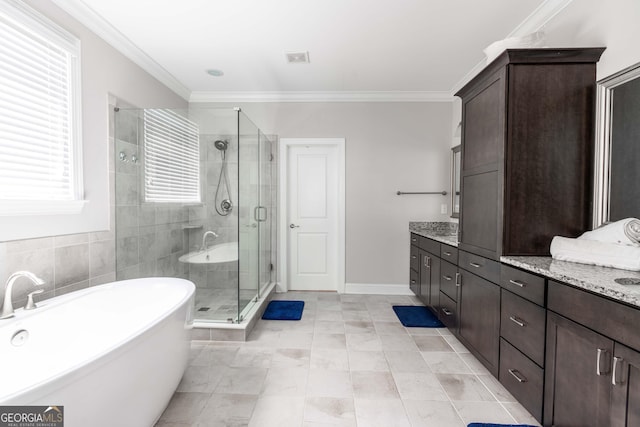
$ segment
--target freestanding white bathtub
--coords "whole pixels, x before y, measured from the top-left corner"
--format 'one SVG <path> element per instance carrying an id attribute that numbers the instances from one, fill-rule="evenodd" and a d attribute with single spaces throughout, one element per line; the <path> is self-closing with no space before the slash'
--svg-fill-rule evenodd
<path id="1" fill-rule="evenodd" d="M 141 427 L 152 426 L 162 413 L 172 396 L 187 366 L 193 317 L 193 302 L 195 287 L 190 281 L 172 278 L 147 278 L 115 282 L 82 290 L 41 302 L 34 311 L 17 310 L 15 318 L 0 320 L 0 405 L 64 405 L 64 427 L 104 427 L 122 426 Z"/>

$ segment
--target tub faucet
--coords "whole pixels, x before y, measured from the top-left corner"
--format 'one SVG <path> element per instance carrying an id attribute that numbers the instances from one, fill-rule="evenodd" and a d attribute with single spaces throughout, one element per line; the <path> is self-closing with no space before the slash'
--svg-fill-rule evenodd
<path id="1" fill-rule="evenodd" d="M 44 281 L 32 273 L 25 271 L 19 271 L 10 275 L 5 285 L 5 291 L 3 305 L 2 310 L 0 313 L 0 319 L 4 319 L 9 318 L 14 316 L 14 311 L 12 303 L 12 292 L 13 286 L 16 280 L 21 277 L 25 277 L 29 279 L 34 285 L 39 286 L 44 285 Z"/>
<path id="2" fill-rule="evenodd" d="M 206 241 L 208 236 L 212 236 L 215 240 L 218 236 L 218 234 L 212 231 L 208 231 L 203 234 L 202 242 L 201 251 L 204 251 L 208 249 L 208 248 L 206 245 Z"/>

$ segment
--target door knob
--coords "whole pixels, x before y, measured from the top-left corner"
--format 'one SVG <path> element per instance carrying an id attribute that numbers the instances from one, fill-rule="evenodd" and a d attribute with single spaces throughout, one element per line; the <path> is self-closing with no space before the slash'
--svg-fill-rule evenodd
<path id="1" fill-rule="evenodd" d="M 292 224 L 289 225 L 289 228 L 294 229 L 292 228 L 297 228 L 301 227 L 298 225 L 296 225 L 292 223 Z"/>

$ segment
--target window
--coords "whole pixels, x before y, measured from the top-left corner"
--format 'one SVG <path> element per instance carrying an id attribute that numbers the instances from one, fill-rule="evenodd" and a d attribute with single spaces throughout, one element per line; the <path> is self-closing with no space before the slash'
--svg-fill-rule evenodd
<path id="1" fill-rule="evenodd" d="M 47 19 L 21 3 L 13 1 L 2 1 L 0 7 L 0 114 L 0 215 L 13 215 L 78 213 L 84 205 L 81 168 L 80 41 Z"/>
<path id="2" fill-rule="evenodd" d="M 145 109 L 144 114 L 144 163 L 145 183 L 144 188 L 145 202 L 175 203 L 201 203 L 199 152 L 199 131 L 196 124 L 170 110 L 154 109 Z"/>

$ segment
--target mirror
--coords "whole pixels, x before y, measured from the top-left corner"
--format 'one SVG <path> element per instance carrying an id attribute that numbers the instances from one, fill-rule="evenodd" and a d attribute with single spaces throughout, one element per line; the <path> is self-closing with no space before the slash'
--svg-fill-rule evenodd
<path id="1" fill-rule="evenodd" d="M 458 218 L 460 210 L 460 174 L 461 152 L 461 145 L 458 145 L 452 148 L 451 161 L 451 218 Z"/>
<path id="2" fill-rule="evenodd" d="M 594 197 L 594 228 L 608 222 L 630 217 L 640 217 L 640 151 L 640 63 L 597 82 L 597 134 L 595 164 Z"/>

